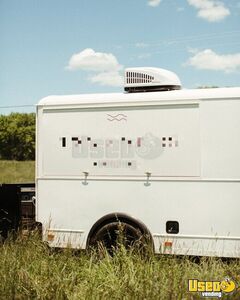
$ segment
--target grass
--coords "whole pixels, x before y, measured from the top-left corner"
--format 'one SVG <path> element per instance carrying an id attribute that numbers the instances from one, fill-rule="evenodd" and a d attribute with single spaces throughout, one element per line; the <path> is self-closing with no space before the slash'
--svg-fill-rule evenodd
<path id="1" fill-rule="evenodd" d="M 0 160 L 0 183 L 21 183 L 34 182 L 35 180 L 35 162 L 33 161 L 10 161 Z"/>
<path id="2" fill-rule="evenodd" d="M 188 290 L 188 279 L 211 280 L 222 280 L 226 277 L 231 277 L 240 287 L 240 259 L 234 259 L 225 261 L 215 258 L 202 258 L 197 262 L 187 257 L 159 256 L 151 254 L 145 258 L 131 251 L 127 252 L 123 247 L 112 257 L 107 254 L 100 259 L 96 253 L 88 253 L 84 252 L 76 253 L 69 249 L 61 251 L 54 251 L 49 249 L 46 244 L 42 243 L 37 234 L 33 233 L 27 238 L 20 235 L 15 239 L 9 237 L 4 243 L 0 243 L 0 300 L 20 299 L 54 299 L 58 300 L 65 299 L 151 299 L 170 299 L 175 300 L 190 299 L 202 299 L 198 293 L 190 294 Z M 20 162 L 0 161 L 0 183 L 26 182 L 34 181 L 34 162 Z M 233 294 L 228 296 L 224 294 L 223 299 L 240 299 L 240 289 Z"/>
<path id="3" fill-rule="evenodd" d="M 1 260 L 0 269 L 0 299 L 124 299 L 201 299 L 198 294 L 190 294 L 187 290 L 188 279 L 196 278 L 200 280 L 221 280 L 227 276 L 238 282 L 240 281 L 240 267 L 239 260 L 232 260 L 228 262 L 213 258 L 203 258 L 197 263 L 186 257 L 182 258 L 151 255 L 144 259 L 136 253 L 128 252 L 122 247 L 113 257 L 106 255 L 100 260 L 95 253 L 90 255 L 85 252 L 75 253 L 69 249 L 61 251 L 52 251 L 34 234 L 27 239 L 20 236 L 14 241 L 9 238 L 0 248 L 0 256 Z M 238 290 L 229 298 L 224 295 L 224 299 L 240 299 L 240 294 Z"/>

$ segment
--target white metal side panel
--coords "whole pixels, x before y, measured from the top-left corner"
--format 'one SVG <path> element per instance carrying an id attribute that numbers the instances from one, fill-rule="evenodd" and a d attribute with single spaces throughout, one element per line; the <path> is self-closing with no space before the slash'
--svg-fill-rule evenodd
<path id="1" fill-rule="evenodd" d="M 152 176 L 200 176 L 200 140 L 199 117 L 199 104 L 180 104 L 178 105 L 160 105 L 152 107 L 141 107 L 114 109 L 76 109 L 72 110 L 62 109 L 44 109 L 41 124 L 40 139 L 42 155 L 43 176 L 81 176 L 84 172 L 88 172 L 90 176 L 145 176 L 145 172 L 150 172 Z"/>
<path id="2" fill-rule="evenodd" d="M 235 100 L 201 101 L 201 143 L 202 147 L 201 151 L 202 171 L 202 178 L 227 179 L 240 179 L 240 98 L 239 100 Z"/>
<path id="3" fill-rule="evenodd" d="M 139 219 L 147 226 L 154 238 L 156 252 L 164 252 L 161 248 L 166 240 L 174 242 L 170 253 L 181 254 L 233 256 L 239 257 L 240 251 L 239 202 L 240 182 L 226 182 L 176 181 L 172 180 L 151 182 L 150 186 L 145 186 L 143 181 L 129 181 L 89 180 L 87 185 L 83 185 L 81 180 L 61 180 L 39 179 L 38 184 L 39 196 L 38 201 L 39 210 L 38 221 L 43 222 L 44 228 L 54 232 L 55 237 L 50 245 L 64 247 L 70 238 L 73 247 L 85 247 L 86 239 L 89 231 L 95 222 L 105 215 L 116 212 L 121 212 Z M 179 222 L 179 234 L 166 234 L 166 224 L 169 220 Z"/>

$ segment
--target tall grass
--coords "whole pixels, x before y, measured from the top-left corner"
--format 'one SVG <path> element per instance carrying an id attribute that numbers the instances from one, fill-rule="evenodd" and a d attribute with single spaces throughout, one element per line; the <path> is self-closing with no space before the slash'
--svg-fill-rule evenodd
<path id="1" fill-rule="evenodd" d="M 12 161 L 0 160 L 0 183 L 19 183 L 34 182 L 35 180 L 35 162 L 33 161 Z"/>
<path id="2" fill-rule="evenodd" d="M 69 249 L 58 251 L 50 250 L 35 234 L 27 238 L 18 237 L 15 241 L 8 239 L 0 248 L 0 299 L 124 299 L 200 299 L 200 294 L 188 294 L 187 287 L 188 279 L 196 278 L 200 280 L 221 280 L 228 275 L 238 283 L 240 279 L 240 267 L 239 260 L 234 260 L 227 262 L 213 258 L 203 258 L 197 263 L 186 257 L 182 258 L 151 255 L 145 258 L 133 252 L 127 252 L 123 247 L 112 257 L 106 254 L 101 260 L 95 253 L 89 254 L 85 252 L 76 253 Z M 240 293 L 236 292 L 227 299 L 240 299 Z"/>

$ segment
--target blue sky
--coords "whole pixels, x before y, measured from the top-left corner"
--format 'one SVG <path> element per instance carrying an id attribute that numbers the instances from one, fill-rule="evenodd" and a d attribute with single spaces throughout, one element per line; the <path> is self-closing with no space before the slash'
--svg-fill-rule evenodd
<path id="1" fill-rule="evenodd" d="M 53 94 L 69 94 L 117 92 L 123 91 L 122 80 L 124 68 L 129 67 L 149 66 L 168 69 L 178 74 L 184 88 L 193 88 L 204 85 L 229 86 L 240 86 L 240 0 L 219 1 L 214 0 L 58 0 L 0 0 L 0 114 L 12 111 L 34 111 L 34 106 L 42 97 Z M 2 108 L 9 106 L 20 106 L 29 104 L 29 107 Z"/>

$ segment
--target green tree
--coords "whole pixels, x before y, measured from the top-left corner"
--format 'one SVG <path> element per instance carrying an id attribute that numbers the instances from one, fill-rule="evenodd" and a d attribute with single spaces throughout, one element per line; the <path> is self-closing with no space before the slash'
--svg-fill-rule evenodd
<path id="1" fill-rule="evenodd" d="M 23 160 L 35 160 L 35 114 L 33 113 L 28 114 L 24 113 L 12 113 L 9 115 L 0 115 L 0 159 Z"/>

